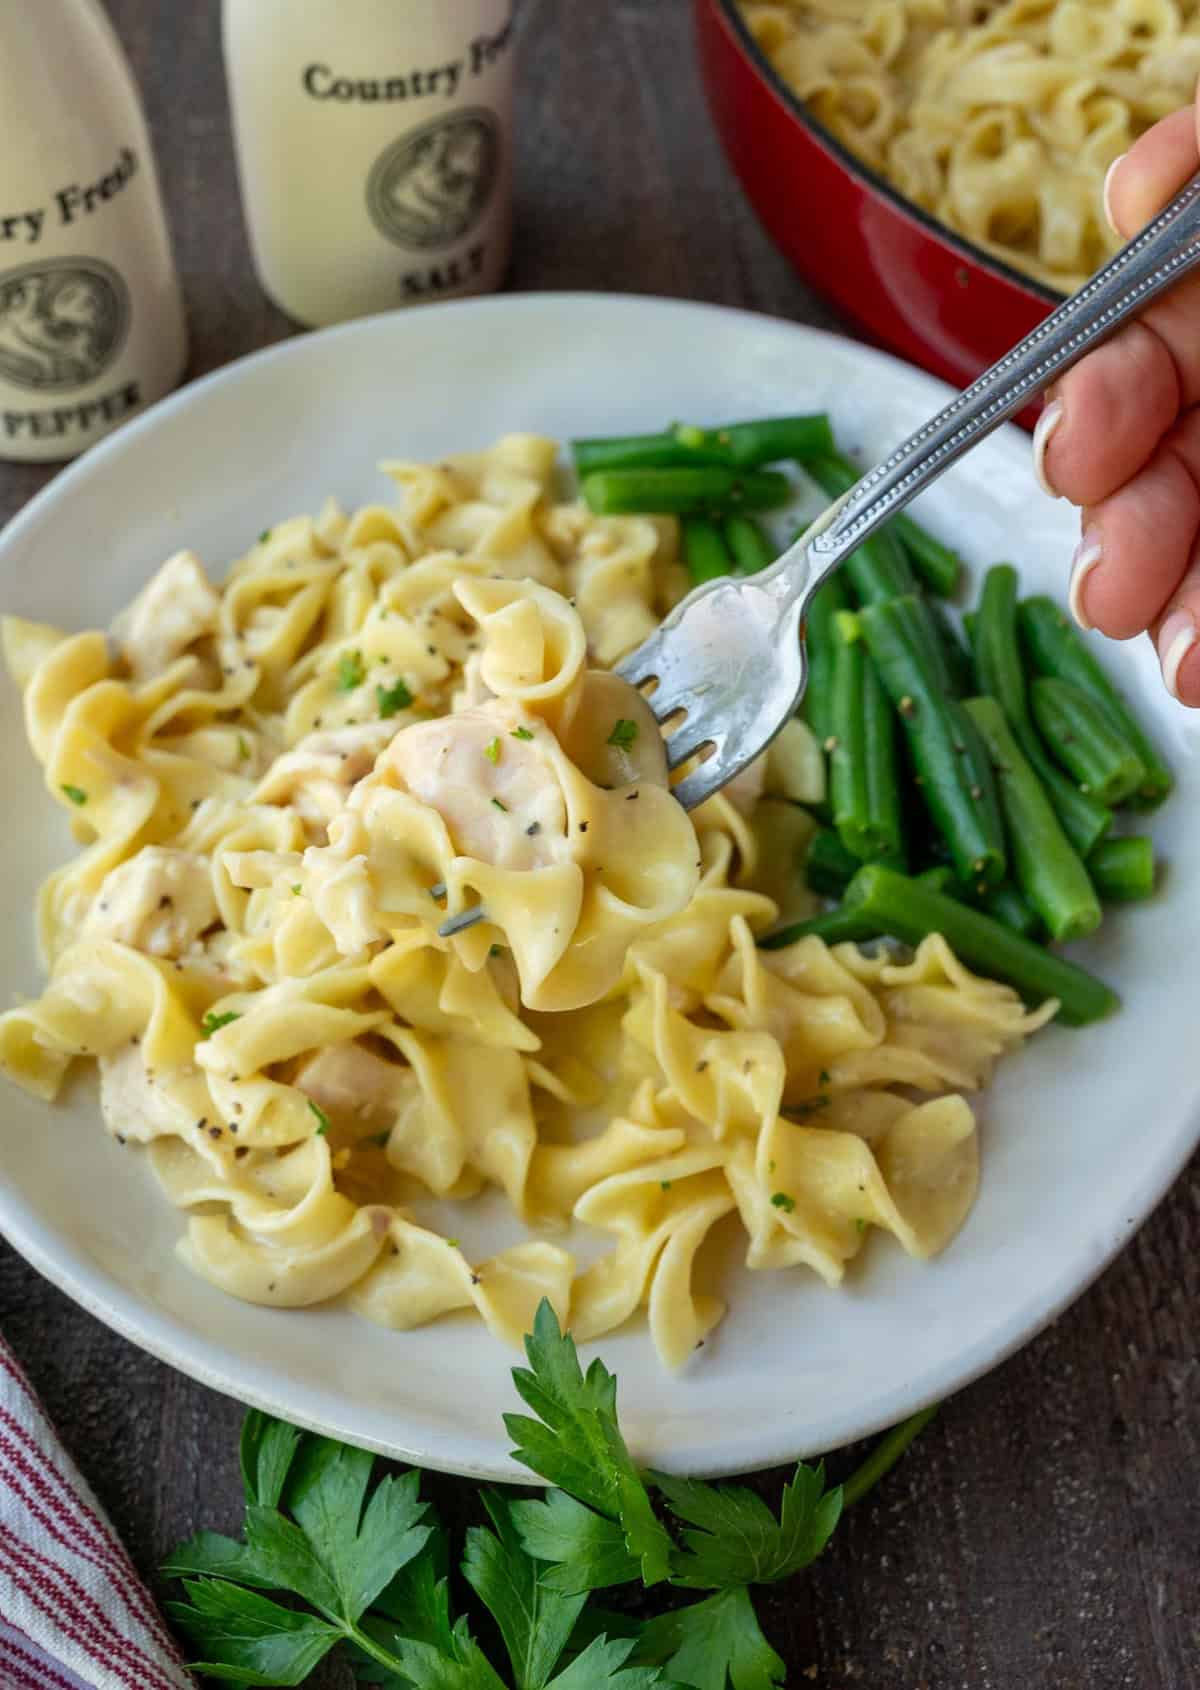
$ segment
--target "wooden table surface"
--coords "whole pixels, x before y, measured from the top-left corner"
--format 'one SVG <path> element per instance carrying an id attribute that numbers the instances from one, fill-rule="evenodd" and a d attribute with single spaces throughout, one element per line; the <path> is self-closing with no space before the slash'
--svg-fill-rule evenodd
<path id="1" fill-rule="evenodd" d="M 948 1403 L 898 1472 L 840 1528 L 831 1551 L 810 1574 L 762 1596 L 764 1627 L 789 1666 L 789 1683 L 901 1690 L 1185 1690 L 1200 1683 L 1200 1163 L 1196 1162 L 1110 1271 L 1063 1317 L 1017 1356 Z M 791 274 L 750 213 L 711 133 L 698 84 L 685 0 L 522 0 L 520 37 L 518 221 L 512 288 L 621 290 L 713 300 L 834 327 L 838 319 Z M 27 1367 L 63 1437 L 149 1579 L 165 1550 L 199 1525 L 233 1530 L 240 1519 L 236 1446 L 239 1406 L 138 1352 L 48 1286 L 9 1249 L 0 1245 L 0 1327 Z M 214 1 L 108 0 L 147 101 L 191 314 L 192 377 L 296 331 L 261 295 L 251 271 L 234 175 Z M 51 472 L 0 464 L 0 519 L 14 513 Z M 439 1499 L 454 1513 L 470 1505 L 469 1486 L 434 1480 Z M 780 1475 L 763 1475 L 764 1493 L 776 1495 Z"/>

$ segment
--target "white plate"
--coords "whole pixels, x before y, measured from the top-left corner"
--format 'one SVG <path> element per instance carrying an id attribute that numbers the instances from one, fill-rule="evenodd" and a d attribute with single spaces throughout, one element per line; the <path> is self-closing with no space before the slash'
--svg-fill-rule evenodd
<path id="1" fill-rule="evenodd" d="M 1185 839 L 1200 796 L 1196 727 L 1164 695 L 1147 641 L 1104 652 L 1179 771 L 1179 794 L 1152 823 L 1169 871 L 1153 905 L 1114 914 L 1079 955 L 1125 994 L 1119 1017 L 1089 1031 L 1048 1030 L 1005 1066 L 983 1105 L 981 1198 L 958 1239 L 936 1263 L 917 1265 L 881 1234 L 839 1292 L 803 1272 L 732 1276 L 727 1320 L 681 1375 L 664 1374 L 641 1327 L 606 1338 L 601 1352 L 619 1376 L 622 1420 L 639 1458 L 699 1475 L 740 1471 L 833 1447 L 881 1428 L 976 1377 L 1037 1332 L 1091 1282 L 1162 1195 L 1198 1140 L 1200 1076 L 1195 1063 L 1194 959 L 1200 952 L 1197 848 Z M 219 572 L 261 529 L 333 492 L 349 505 L 386 491 L 374 465 L 385 456 L 437 456 L 518 428 L 564 436 L 654 429 L 673 417 L 701 420 L 828 408 L 843 442 L 878 456 L 943 404 L 948 388 L 862 345 L 762 317 L 685 303 L 594 295 L 541 295 L 421 308 L 302 338 L 224 369 L 155 408 L 55 480 L 0 537 L 0 606 L 72 628 L 103 624 L 172 549 L 190 544 Z M 51 1109 L 5 1087 L 0 1122 L 0 1227 L 39 1270 L 116 1330 L 204 1383 L 306 1425 L 437 1469 L 512 1479 L 500 1414 L 515 1405 L 508 1354 L 477 1324 L 458 1319 L 410 1333 L 392 1333 L 336 1308 L 280 1313 L 238 1304 L 191 1276 L 171 1254 L 180 1223 L 141 1163 L 102 1132 L 89 1086 Z M 1037 491 L 1025 437 L 1011 429 L 983 444 L 926 498 L 930 524 L 978 566 L 1013 557 L 1028 588 L 1064 593 L 1074 514 Z M 15 691 L 0 689 L 0 754 L 8 789 L 7 825 L 0 836 L 0 1003 L 40 988 L 30 914 L 37 881 L 70 853 L 70 840 L 27 751 Z M 468 1248 L 486 1246 L 488 1226 L 463 1214 L 460 1231 Z"/>

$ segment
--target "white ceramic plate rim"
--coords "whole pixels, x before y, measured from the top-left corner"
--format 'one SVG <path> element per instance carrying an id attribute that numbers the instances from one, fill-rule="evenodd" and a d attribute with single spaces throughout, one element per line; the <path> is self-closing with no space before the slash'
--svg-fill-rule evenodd
<path id="1" fill-rule="evenodd" d="M 0 1229 L 34 1268 L 97 1318 L 155 1356 L 216 1390 L 304 1426 L 432 1468 L 481 1478 L 520 1479 L 523 1471 L 486 1448 L 457 1442 L 453 1433 L 435 1444 L 407 1439 L 401 1424 L 394 1439 L 366 1434 L 338 1404 L 337 1394 L 308 1390 L 306 1396 L 289 1396 L 252 1359 L 232 1356 L 226 1346 L 187 1331 L 83 1258 L 5 1185 L 0 1185 Z M 802 1439 L 782 1428 L 727 1438 L 710 1448 L 690 1470 L 711 1474 L 747 1471 L 870 1435 L 971 1382 L 1006 1358 L 1050 1323 L 1096 1279 L 1168 1190 L 1200 1140 L 1200 1105 L 1193 1104 L 1186 1132 L 1153 1148 L 1111 1227 L 977 1341 L 967 1344 L 942 1364 L 917 1370 L 895 1388 L 878 1390 L 856 1415 L 807 1422 Z M 109 468 L 167 420 L 203 402 L 207 392 L 265 366 L 306 359 L 313 343 L 406 333 L 414 325 L 389 313 L 287 341 L 220 368 L 161 402 L 61 473 L 14 518 L 0 538 L 0 565 L 19 549 L 26 535 L 62 502 L 104 478 Z M 873 369 L 918 385 L 935 401 L 953 390 L 885 353 L 816 330 L 745 311 L 653 297 L 580 293 L 509 296 L 421 308 L 420 319 L 456 313 L 511 319 L 562 308 L 695 317 L 698 330 L 706 317 L 797 336 L 810 344 L 851 345 L 866 375 Z"/>

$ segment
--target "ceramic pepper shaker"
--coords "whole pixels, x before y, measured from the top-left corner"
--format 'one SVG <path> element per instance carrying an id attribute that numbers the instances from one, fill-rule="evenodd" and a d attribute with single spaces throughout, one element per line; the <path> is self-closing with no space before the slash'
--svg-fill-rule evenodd
<path id="1" fill-rule="evenodd" d="M 0 112 L 4 124 L 0 162 L 0 458 L 55 461 L 71 457 L 170 390 L 182 376 L 187 350 L 184 313 L 145 119 L 128 63 L 99 0 L 0 0 Z"/>

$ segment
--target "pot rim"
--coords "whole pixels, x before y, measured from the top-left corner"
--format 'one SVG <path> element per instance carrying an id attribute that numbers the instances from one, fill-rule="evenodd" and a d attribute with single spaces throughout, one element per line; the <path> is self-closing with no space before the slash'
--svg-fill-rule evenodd
<path id="1" fill-rule="evenodd" d="M 773 94 L 825 152 L 833 156 L 852 177 L 856 178 L 889 203 L 893 209 L 917 222 L 931 238 L 961 255 L 972 264 L 1024 291 L 1049 307 L 1057 306 L 1069 295 L 1050 288 L 978 246 L 904 196 L 889 181 L 853 153 L 813 113 L 778 74 L 754 38 L 743 17 L 737 0 L 706 0 L 713 6 L 769 93 Z"/>

